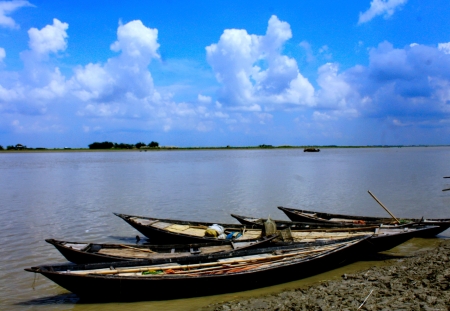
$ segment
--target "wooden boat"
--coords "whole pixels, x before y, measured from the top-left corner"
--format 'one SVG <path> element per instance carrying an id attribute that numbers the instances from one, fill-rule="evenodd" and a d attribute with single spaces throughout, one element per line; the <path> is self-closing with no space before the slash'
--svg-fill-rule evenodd
<path id="1" fill-rule="evenodd" d="M 277 251 L 284 248 L 303 248 L 315 246 L 322 246 L 349 240 L 344 235 L 341 237 L 320 238 L 314 239 L 306 237 L 303 241 L 292 242 L 280 240 L 276 234 L 253 242 L 231 241 L 227 244 L 219 245 L 212 243 L 190 244 L 158 245 L 105 244 L 85 242 L 70 242 L 51 239 L 44 240 L 52 245 L 68 260 L 74 263 L 80 264 L 110 262 L 137 260 L 155 263 L 191 260 L 192 257 L 195 260 L 209 260 L 218 256 L 222 257 L 226 254 L 231 257 L 250 249 L 268 248 Z M 429 230 L 431 229 L 421 226 L 412 229 L 407 227 L 401 228 L 394 228 L 382 230 L 378 229 L 374 230 L 371 239 L 367 242 L 372 245 L 370 252 L 378 252 L 390 249 L 402 243 L 419 234 L 421 230 Z"/>
<path id="2" fill-rule="evenodd" d="M 288 218 L 295 222 L 302 222 L 328 224 L 347 224 L 351 223 L 371 225 L 394 225 L 398 223 L 392 218 L 357 216 L 341 214 L 336 214 L 319 212 L 282 207 L 277 207 L 286 214 Z M 436 228 L 423 233 L 425 237 L 432 237 L 446 230 L 450 227 L 450 219 L 427 219 L 399 218 L 402 224 L 421 224 L 435 226 Z"/>
<path id="3" fill-rule="evenodd" d="M 252 241 L 232 241 L 228 240 L 228 244 L 218 245 L 214 243 L 190 244 L 149 245 L 137 244 L 107 244 L 84 242 L 71 242 L 52 239 L 46 239 L 45 241 L 53 246 L 68 260 L 74 263 L 82 264 L 87 263 L 115 262 L 120 261 L 139 260 L 154 261 L 160 261 L 165 259 L 172 260 L 182 257 L 196 256 L 197 257 L 215 254 L 231 253 L 252 248 L 261 248 L 266 246 L 278 236 L 276 234 L 265 237 Z"/>
<path id="4" fill-rule="evenodd" d="M 321 150 L 318 148 L 304 148 L 304 152 L 318 152 Z"/>
<path id="5" fill-rule="evenodd" d="M 425 235 L 436 230 L 436 226 L 427 226 L 410 224 L 406 226 L 383 227 L 377 226 L 366 226 L 351 228 L 347 227 L 311 229 L 301 230 L 279 230 L 281 243 L 297 243 L 314 242 L 318 240 L 338 240 L 345 239 L 356 236 L 374 235 L 370 242 L 375 251 L 379 252 L 390 249 L 414 237 Z M 222 244 L 228 241 L 215 238 L 203 237 L 207 223 L 202 223 L 177 220 L 162 219 L 140 216 L 136 216 L 121 214 L 116 214 L 140 232 L 150 239 L 151 243 L 158 244 L 170 243 L 177 244 L 206 243 L 204 242 Z M 224 227 L 226 231 L 234 231 L 242 228 L 243 235 L 237 240 L 244 241 L 252 241 L 261 236 L 262 230 L 249 228 L 244 225 L 236 225 L 218 224 Z M 169 230 L 174 227 L 176 230 Z"/>
<path id="6" fill-rule="evenodd" d="M 32 267 L 24 270 L 31 272 L 39 273 L 82 298 L 105 301 L 156 300 L 201 296 L 252 289 L 281 283 L 305 277 L 342 265 L 369 247 L 367 243 L 369 236 L 360 236 L 344 242 L 326 246 L 297 249 L 298 248 L 285 249 L 279 252 L 267 251 L 268 249 L 246 250 L 246 256 L 220 258 L 207 262 L 173 263 L 152 265 L 142 262 L 131 261 L 82 265 L 64 265 Z"/>
<path id="7" fill-rule="evenodd" d="M 205 232 L 209 227 L 219 223 L 207 222 L 202 222 L 179 220 L 154 218 L 150 217 L 113 213 L 117 216 L 121 218 L 145 236 L 150 239 L 150 243 L 155 244 L 182 244 L 203 243 L 228 244 L 230 240 L 205 236 Z M 261 229 L 250 229 L 243 225 L 237 224 L 223 224 L 218 224 L 223 227 L 227 235 L 236 232 L 241 234 L 239 238 L 240 241 L 253 241 L 257 239 L 261 236 Z"/>
<path id="8" fill-rule="evenodd" d="M 239 241 L 253 241 L 261 237 L 262 232 L 261 228 L 250 228 L 241 224 L 231 224 L 215 223 L 199 222 L 180 220 L 154 218 L 150 217 L 121 214 L 114 214 L 121 218 L 149 239 L 152 244 L 180 244 L 207 243 L 226 244 L 230 242 L 226 239 L 221 239 L 205 236 L 205 231 L 210 225 L 217 224 L 222 226 L 227 234 L 234 232 L 240 232 Z M 292 236 L 288 239 L 295 242 L 304 242 L 306 238 L 309 242 L 317 239 L 340 238 L 346 238 L 351 236 L 373 234 L 376 226 L 369 227 L 369 226 L 350 228 L 344 226 L 339 228 L 296 230 L 290 232 Z"/>
<path id="9" fill-rule="evenodd" d="M 351 228 L 366 227 L 371 225 L 348 223 L 329 223 L 307 222 L 297 222 L 282 220 L 272 220 L 276 223 L 277 229 L 283 230 L 281 229 L 291 228 L 291 230 L 298 230 L 319 229 L 342 228 Z M 244 225 L 250 228 L 262 228 L 267 220 L 266 218 L 258 218 L 249 216 L 245 216 L 233 214 L 229 214 L 234 218 Z"/>

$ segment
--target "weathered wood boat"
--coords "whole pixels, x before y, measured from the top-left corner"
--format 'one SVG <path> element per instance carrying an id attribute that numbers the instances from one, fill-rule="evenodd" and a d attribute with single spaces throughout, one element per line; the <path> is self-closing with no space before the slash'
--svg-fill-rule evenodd
<path id="1" fill-rule="evenodd" d="M 206 256 L 217 254 L 232 253 L 243 250 L 254 248 L 261 248 L 266 246 L 279 236 L 275 234 L 270 236 L 265 237 L 252 241 L 232 241 L 228 240 L 228 244 L 218 245 L 214 243 L 188 244 L 152 245 L 138 244 L 108 244 L 85 242 L 71 242 L 52 239 L 46 239 L 45 241 L 53 246 L 68 260 L 74 263 L 81 264 L 90 263 L 113 262 L 134 260 L 161 261 L 161 259 L 176 260 L 181 257 L 197 256 L 195 257 Z"/>
<path id="2" fill-rule="evenodd" d="M 352 223 L 370 225 L 394 225 L 398 222 L 392 218 L 359 216 L 340 214 L 327 213 L 290 208 L 282 207 L 277 207 L 286 214 L 288 218 L 295 222 L 302 222 L 328 224 L 347 224 Z M 450 219 L 429 219 L 399 218 L 401 224 L 421 224 L 435 226 L 434 230 L 429 230 L 423 233 L 423 237 L 432 237 L 446 230 L 450 227 Z"/>
<path id="3" fill-rule="evenodd" d="M 295 248 L 274 252 L 266 249 L 246 250 L 248 255 L 228 258 L 218 258 L 213 261 L 206 262 L 174 263 L 156 265 L 133 261 L 84 265 L 64 265 L 32 267 L 24 270 L 31 272 L 39 273 L 61 286 L 83 298 L 106 301 L 157 300 L 210 295 L 229 292 L 235 292 L 277 284 L 309 276 L 342 265 L 348 260 L 365 251 L 370 245 L 366 244 L 369 236 L 360 236 L 344 242 L 325 246 L 299 249 Z"/>
<path id="4" fill-rule="evenodd" d="M 277 229 L 284 229 L 289 228 L 292 230 L 298 230 L 319 229 L 342 228 L 353 228 L 366 227 L 371 225 L 348 223 L 329 223 L 307 222 L 298 222 L 282 220 L 272 220 L 276 223 Z M 249 216 L 245 216 L 234 214 L 229 214 L 234 218 L 242 224 L 250 228 L 262 228 L 267 220 L 266 218 L 258 218 Z"/>
<path id="5" fill-rule="evenodd" d="M 182 244 L 203 243 L 228 244 L 230 239 L 219 239 L 216 237 L 205 236 L 206 230 L 210 227 L 219 223 L 166 219 L 162 219 L 150 217 L 113 213 L 117 216 L 121 218 L 149 239 L 151 244 Z M 252 229 L 240 224 L 218 224 L 223 227 L 227 236 L 232 234 L 231 239 L 234 241 L 239 234 L 239 241 L 253 241 L 261 237 L 261 229 Z M 232 233 L 238 233 L 236 236 Z"/>
<path id="6" fill-rule="evenodd" d="M 410 224 L 406 226 L 390 226 L 386 227 L 374 226 L 365 226 L 352 228 L 346 227 L 297 230 L 292 230 L 289 228 L 279 231 L 280 235 L 281 243 L 297 243 L 314 242 L 318 240 L 336 240 L 345 239 L 356 236 L 373 235 L 371 241 L 373 249 L 378 252 L 390 249 L 414 237 L 425 235 L 437 229 L 433 226 L 427 226 Z M 177 244 L 206 243 L 204 242 L 221 244 L 228 243 L 225 240 L 203 236 L 207 223 L 201 223 L 178 220 L 160 219 L 148 217 L 120 214 L 116 214 L 144 235 L 150 239 L 151 243 L 158 244 L 170 243 Z M 234 232 L 240 228 L 243 230 L 241 237 L 237 240 L 244 241 L 252 241 L 261 236 L 262 230 L 248 228 L 244 225 L 238 225 L 218 224 L 224 227 L 226 231 Z"/>

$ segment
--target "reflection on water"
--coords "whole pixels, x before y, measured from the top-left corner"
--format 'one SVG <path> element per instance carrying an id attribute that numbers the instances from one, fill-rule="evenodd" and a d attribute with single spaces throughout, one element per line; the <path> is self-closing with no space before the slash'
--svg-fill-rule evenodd
<path id="1" fill-rule="evenodd" d="M 450 192 L 441 192 L 450 181 L 441 177 L 450 175 L 450 148 L 325 149 L 318 153 L 304 153 L 301 149 L 263 150 L 120 152 L 0 153 L 1 196 L 0 209 L 0 293 L 0 309 L 27 309 L 90 310 L 124 308 L 124 303 L 94 304 L 80 301 L 73 295 L 41 276 L 25 272 L 23 268 L 46 263 L 60 263 L 65 262 L 57 251 L 43 240 L 49 238 L 77 241 L 93 241 L 119 243 L 134 243 L 137 232 L 111 213 L 115 212 L 169 218 L 234 222 L 229 213 L 287 219 L 276 207 L 280 205 L 307 209 L 342 213 L 387 216 L 385 211 L 366 193 L 370 189 L 396 216 L 425 217 L 449 217 Z M 181 300 L 145 302 L 126 304 L 134 309 L 171 310 L 175 309 L 195 310 L 206 304 L 246 296 L 278 291 L 332 277 L 339 277 L 342 271 L 362 268 L 371 261 L 362 261 L 340 269 L 303 280 L 248 292 Z M 406 255 L 436 243 L 439 239 L 407 242 L 391 252 Z"/>

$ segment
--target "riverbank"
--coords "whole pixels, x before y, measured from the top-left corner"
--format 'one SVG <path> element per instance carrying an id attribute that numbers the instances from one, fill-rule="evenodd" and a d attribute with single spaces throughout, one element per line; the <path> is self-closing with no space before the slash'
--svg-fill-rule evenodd
<path id="1" fill-rule="evenodd" d="M 288 149 L 311 149 L 317 151 L 329 149 L 374 149 L 405 148 L 427 148 L 446 147 L 450 147 L 450 145 L 378 145 L 356 146 L 337 146 L 333 145 L 315 146 L 308 145 L 302 146 L 294 146 L 284 145 L 280 146 L 264 145 L 258 146 L 230 146 L 208 147 L 181 147 L 173 146 L 130 148 L 91 149 L 87 148 L 36 148 L 14 149 L 7 150 L 6 148 L 0 149 L 0 153 L 22 153 L 45 152 L 126 152 L 169 151 L 210 150 L 265 150 Z"/>
<path id="2" fill-rule="evenodd" d="M 203 311 L 235 311 L 276 310 L 280 311 L 289 310 L 358 310 L 405 310 L 450 310 L 450 240 L 443 240 L 436 248 L 419 252 L 409 257 L 403 257 L 387 260 L 387 266 L 375 266 L 367 270 L 349 274 L 343 274 L 340 279 L 327 281 L 312 286 L 284 291 L 280 293 L 248 299 L 244 299 L 210 305 L 200 310 Z"/>

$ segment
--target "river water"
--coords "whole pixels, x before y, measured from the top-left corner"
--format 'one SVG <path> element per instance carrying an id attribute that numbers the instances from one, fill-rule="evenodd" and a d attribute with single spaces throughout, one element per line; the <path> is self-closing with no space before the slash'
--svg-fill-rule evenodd
<path id="1" fill-rule="evenodd" d="M 305 153 L 301 149 L 173 151 L 75 152 L 0 152 L 0 310 L 109 310 L 114 309 L 195 310 L 209 303 L 274 292 L 312 282 L 335 277 L 345 270 L 333 271 L 309 279 L 247 292 L 179 300 L 127 303 L 92 304 L 80 302 L 77 297 L 43 277 L 23 271 L 24 268 L 44 264 L 65 262 L 58 251 L 43 240 L 49 238 L 73 241 L 91 241 L 121 243 L 133 243 L 137 232 L 112 212 L 168 218 L 205 221 L 234 222 L 229 213 L 279 219 L 288 219 L 276 207 L 281 206 L 350 214 L 384 216 L 388 214 L 367 194 L 368 189 L 398 217 L 450 218 L 450 192 L 442 192 L 443 188 L 450 188 L 450 179 L 442 178 L 450 175 L 450 147 L 376 148 L 324 149 L 317 153 Z M 409 253 L 424 247 L 431 247 L 450 234 L 449 229 L 437 239 L 417 240 L 399 247 L 399 251 Z M 340 269 L 356 269 L 373 263 L 359 263 Z"/>

